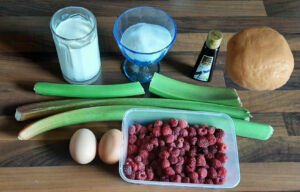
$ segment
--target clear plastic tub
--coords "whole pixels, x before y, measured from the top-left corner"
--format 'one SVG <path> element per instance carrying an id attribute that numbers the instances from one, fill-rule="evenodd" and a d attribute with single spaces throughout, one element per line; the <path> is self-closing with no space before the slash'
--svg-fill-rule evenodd
<path id="1" fill-rule="evenodd" d="M 122 127 L 122 140 L 121 155 L 119 163 L 119 173 L 122 179 L 127 182 L 137 184 L 149 185 L 170 186 L 195 187 L 202 188 L 232 188 L 238 185 L 240 178 L 240 173 L 238 153 L 235 130 L 234 124 L 232 120 L 228 115 L 220 113 L 205 112 L 164 109 L 138 108 L 134 108 L 136 109 L 131 109 L 126 112 L 123 118 Z M 190 124 L 203 124 L 217 127 L 223 129 L 226 133 L 223 141 L 227 144 L 228 148 L 226 152 L 228 159 L 224 167 L 227 169 L 227 177 L 223 185 L 203 184 L 181 183 L 168 182 L 152 181 L 144 181 L 128 179 L 125 175 L 123 171 L 123 166 L 125 162 L 127 156 L 128 138 L 128 130 L 131 125 L 136 123 L 147 124 L 153 122 L 157 120 L 168 120 L 171 118 L 184 119 Z"/>

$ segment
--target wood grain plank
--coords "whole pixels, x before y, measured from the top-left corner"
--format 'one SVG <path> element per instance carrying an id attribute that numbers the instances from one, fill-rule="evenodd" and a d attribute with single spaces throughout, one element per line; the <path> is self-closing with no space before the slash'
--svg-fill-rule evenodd
<path id="1" fill-rule="evenodd" d="M 300 90 L 283 91 L 279 90 L 280 91 L 255 91 L 257 92 L 251 91 L 238 91 L 238 93 L 243 103 L 243 107 L 248 109 L 249 111 L 254 112 L 300 112 Z"/>
<path id="2" fill-rule="evenodd" d="M 35 1 L 34 0 L 28 1 L 5 1 L 1 2 L 0 13 L 1 16 L 51 16 L 54 12 L 63 7 L 75 5 L 85 7 L 92 11 L 97 16 L 118 16 L 127 9 L 138 6 L 150 6 L 159 8 L 164 10 L 172 16 L 237 16 L 266 16 L 266 12 L 264 6 L 263 1 L 259 0 L 255 1 L 191 1 L 188 3 L 179 0 L 171 1 L 120 1 L 122 0 L 114 1 L 101 1 L 101 3 L 95 0 L 83 1 L 78 0 L 66 1 L 53 0 Z"/>
<path id="3" fill-rule="evenodd" d="M 293 136 L 300 136 L 300 113 L 284 113 L 283 115 L 287 130 L 288 134 L 288 135 Z"/>
<path id="4" fill-rule="evenodd" d="M 0 167 L 26 167 L 30 166 L 34 167 L 39 166 L 61 166 L 74 165 L 73 161 L 69 153 L 68 145 L 70 140 L 66 140 L 40 140 L 18 141 L 0 141 L 0 151 L 2 155 L 0 157 Z M 300 144 L 300 137 L 294 136 L 287 137 L 273 137 L 266 141 L 262 141 L 239 137 L 238 138 L 239 158 L 240 162 L 250 163 L 263 162 L 300 162 L 300 152 L 299 148 Z M 98 157 L 94 160 L 93 164 L 99 163 L 99 159 Z M 100 132 L 95 132 L 103 134 L 103 130 Z"/>
<path id="5" fill-rule="evenodd" d="M 50 37 L 51 36 L 41 36 L 39 35 L 35 36 L 31 34 L 4 34 L 0 36 L 0 53 L 27 53 L 36 52 L 40 53 L 49 52 L 56 52 L 54 45 L 54 43 Z M 207 33 L 179 33 L 173 47 L 171 48 L 170 52 L 200 52 L 205 41 L 207 37 Z M 111 52 L 120 54 L 120 50 L 115 42 L 112 32 L 103 35 L 99 34 L 100 53 L 104 53 Z M 300 37 L 297 35 L 290 35 L 288 34 L 284 36 L 287 40 L 292 51 L 300 51 Z M 234 33 L 223 33 L 224 37 L 220 49 L 222 52 L 227 50 L 227 43 Z"/>
<path id="6" fill-rule="evenodd" d="M 182 191 L 214 191 L 207 189 L 200 189 L 173 187 L 169 187 L 147 186 L 130 184 L 122 181 L 117 172 L 117 166 L 85 166 L 47 167 L 25 168 L 4 168 L 0 169 L 0 188 L 4 191 L 8 192 L 17 191 L 29 192 L 38 191 L 53 191 L 57 192 L 76 191 L 99 191 L 106 192 L 104 191 L 114 192 L 127 190 L 132 192 L 143 191 L 154 191 L 152 192 L 161 191 L 171 192 Z M 300 168 L 300 163 L 241 163 L 241 181 L 237 188 L 225 190 L 229 191 L 296 191 L 300 189 L 300 183 L 298 182 L 300 179 L 298 172 Z"/>
<path id="7" fill-rule="evenodd" d="M 300 15 L 300 2 L 296 0 L 264 0 L 265 10 L 266 8 L 267 14 L 268 16 L 287 17 L 299 17 Z"/>

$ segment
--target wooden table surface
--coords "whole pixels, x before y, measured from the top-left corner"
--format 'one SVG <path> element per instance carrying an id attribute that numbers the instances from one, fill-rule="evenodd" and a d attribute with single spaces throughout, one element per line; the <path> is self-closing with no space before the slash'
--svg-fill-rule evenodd
<path id="1" fill-rule="evenodd" d="M 6 192 L 11 191 L 51 191 L 55 192 L 64 191 L 132 191 L 205 191 L 200 189 L 165 187 L 154 187 L 137 185 L 125 183 L 118 175 L 118 167 L 104 165 L 98 158 L 89 165 L 80 166 L 73 162 L 68 152 L 68 144 L 70 136 L 79 128 L 84 127 L 91 128 L 99 139 L 106 130 L 113 128 L 120 128 L 121 122 L 110 122 L 92 123 L 67 127 L 52 131 L 28 141 L 17 141 L 17 132 L 30 122 L 16 122 L 13 115 L 16 107 L 24 104 L 57 99 L 58 98 L 35 95 L 32 89 L 35 82 L 41 81 L 63 83 L 55 48 L 50 32 L 49 23 L 51 15 L 60 8 L 71 5 L 83 6 L 89 9 L 97 16 L 99 41 L 101 49 L 102 73 L 97 84 L 112 84 L 129 82 L 121 72 L 120 67 L 123 60 L 114 40 L 112 32 L 115 19 L 125 10 L 132 7 L 146 5 L 160 8 L 166 11 L 174 18 L 178 28 L 178 36 L 174 46 L 162 62 L 162 74 L 183 81 L 196 84 L 204 84 L 190 79 L 189 74 L 202 47 L 208 31 L 212 29 L 218 29 L 224 32 L 224 40 L 222 44 L 212 82 L 203 85 L 221 87 L 236 87 L 245 107 L 251 111 L 254 117 L 253 121 L 271 124 L 275 130 L 273 137 L 266 141 L 260 141 L 238 137 L 238 143 L 241 172 L 241 182 L 236 188 L 226 191 L 300 191 L 300 36 L 300 1 L 294 0 L 221 0 L 210 1 L 196 0 L 163 0 L 157 1 L 145 0 L 141 1 L 117 0 L 103 1 L 91 0 L 87 1 L 71 0 L 62 1 L 58 0 L 0 0 L 0 7 L 0 186 L 0 191 Z M 255 25 L 269 26 L 283 34 L 287 40 L 293 52 L 295 60 L 295 68 L 291 77 L 286 85 L 275 91 L 251 91 L 240 88 L 233 83 L 224 71 L 227 41 L 235 33 L 246 27 Z"/>

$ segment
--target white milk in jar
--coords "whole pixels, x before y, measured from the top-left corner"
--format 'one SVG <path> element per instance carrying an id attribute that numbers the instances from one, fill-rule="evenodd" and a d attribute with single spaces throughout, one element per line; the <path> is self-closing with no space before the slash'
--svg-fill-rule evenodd
<path id="1" fill-rule="evenodd" d="M 101 66 L 96 24 L 97 23 L 92 24 L 90 20 L 87 19 L 80 15 L 75 15 L 73 16 L 61 21 L 56 27 L 53 35 L 62 72 L 64 77 L 68 82 L 76 84 L 89 84 L 95 81 L 99 75 Z"/>

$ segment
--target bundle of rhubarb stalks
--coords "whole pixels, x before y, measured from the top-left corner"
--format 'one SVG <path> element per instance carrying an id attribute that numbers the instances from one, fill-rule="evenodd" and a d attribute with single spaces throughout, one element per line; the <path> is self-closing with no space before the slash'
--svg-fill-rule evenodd
<path id="1" fill-rule="evenodd" d="M 273 128 L 269 125 L 250 121 L 251 115 L 248 110 L 242 108 L 242 103 L 235 89 L 229 88 L 204 87 L 186 83 L 171 79 L 160 74 L 156 73 L 151 81 L 149 89 L 150 92 L 164 98 L 120 98 L 145 94 L 144 90 L 139 82 L 111 85 L 74 85 L 46 83 L 36 83 L 33 90 L 38 94 L 53 96 L 71 97 L 82 98 L 80 99 L 73 99 L 61 100 L 37 103 L 21 106 L 16 109 L 15 117 L 17 121 L 22 121 L 40 118 L 37 121 L 25 127 L 18 135 L 18 139 L 23 140 L 27 140 L 35 136 L 54 129 L 70 125 L 91 122 L 111 121 L 115 120 L 118 121 L 123 119 L 123 115 L 128 109 L 135 108 L 165 108 L 200 111 L 224 113 L 230 116 L 233 120 L 236 130 L 236 134 L 239 136 L 262 140 L 270 138 L 273 133 Z"/>

